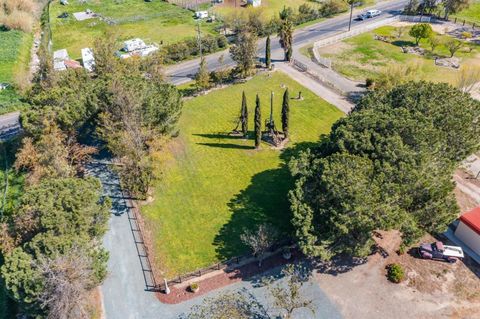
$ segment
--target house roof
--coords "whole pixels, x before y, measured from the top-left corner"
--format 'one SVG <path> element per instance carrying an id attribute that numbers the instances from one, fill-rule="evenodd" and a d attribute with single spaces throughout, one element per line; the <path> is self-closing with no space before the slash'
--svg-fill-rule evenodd
<path id="1" fill-rule="evenodd" d="M 73 69 L 78 68 L 82 68 L 81 64 L 78 62 L 74 60 L 65 60 L 64 63 L 67 68 L 71 68 Z"/>
<path id="2" fill-rule="evenodd" d="M 460 217 L 460 220 L 479 235 L 480 235 L 480 207 L 477 207 L 464 214 Z"/>

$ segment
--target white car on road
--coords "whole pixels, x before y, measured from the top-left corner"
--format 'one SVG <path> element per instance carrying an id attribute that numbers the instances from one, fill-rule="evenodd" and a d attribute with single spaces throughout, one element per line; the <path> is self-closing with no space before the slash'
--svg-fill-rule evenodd
<path id="1" fill-rule="evenodd" d="M 380 15 L 381 13 L 381 11 L 379 10 L 373 9 L 375 10 L 370 10 L 359 15 L 358 16 L 357 18 L 360 20 L 364 20 L 369 18 L 373 18 Z"/>

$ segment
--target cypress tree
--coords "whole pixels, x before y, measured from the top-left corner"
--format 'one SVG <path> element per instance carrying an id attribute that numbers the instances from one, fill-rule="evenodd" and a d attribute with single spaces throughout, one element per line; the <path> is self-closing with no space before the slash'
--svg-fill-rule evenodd
<path id="1" fill-rule="evenodd" d="M 282 129 L 286 138 L 288 138 L 289 134 L 289 92 L 287 88 L 283 95 L 282 112 Z"/>
<path id="2" fill-rule="evenodd" d="M 269 35 L 266 40 L 266 50 L 265 55 L 266 65 L 267 69 L 270 69 L 271 65 L 271 40 Z"/>
<path id="3" fill-rule="evenodd" d="M 248 136 L 248 112 L 246 96 L 244 91 L 243 90 L 242 97 L 241 117 L 242 131 L 243 135 L 246 139 Z"/>
<path id="4" fill-rule="evenodd" d="M 262 129 L 261 119 L 260 100 L 258 95 L 257 93 L 256 99 L 255 118 L 255 145 L 256 149 L 259 149 L 261 141 L 262 134 L 261 127 Z"/>

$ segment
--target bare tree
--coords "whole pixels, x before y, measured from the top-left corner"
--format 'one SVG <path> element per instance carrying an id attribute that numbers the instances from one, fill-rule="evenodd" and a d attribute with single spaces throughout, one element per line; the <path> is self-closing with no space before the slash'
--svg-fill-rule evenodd
<path id="1" fill-rule="evenodd" d="M 87 301 L 87 293 L 92 287 L 93 270 L 91 267 L 92 262 L 90 257 L 88 256 L 78 248 L 72 248 L 68 255 L 61 255 L 52 259 L 44 258 L 40 260 L 39 268 L 43 276 L 44 282 L 44 289 L 39 298 L 42 308 L 46 309 L 48 313 L 47 319 L 86 319 L 90 317 L 89 312 L 89 305 Z"/>
<path id="2" fill-rule="evenodd" d="M 266 224 L 261 224 L 258 228 L 253 231 L 245 229 L 243 233 L 240 236 L 241 241 L 246 245 L 250 247 L 254 256 L 258 258 L 258 264 L 260 268 L 262 266 L 262 262 L 268 249 L 273 245 L 276 239 L 278 234 L 277 230 L 270 225 Z"/>
<path id="3" fill-rule="evenodd" d="M 181 316 L 180 318 L 189 319 L 240 319 L 263 318 L 268 319 L 269 317 L 265 309 L 256 299 L 253 295 L 245 290 L 242 290 L 238 292 L 223 294 L 220 297 L 207 299 L 200 305 L 194 306 L 189 314 Z"/>
<path id="4" fill-rule="evenodd" d="M 401 26 L 395 29 L 396 36 L 397 38 L 401 38 L 405 33 L 406 32 L 406 28 L 405 26 Z"/>
<path id="5" fill-rule="evenodd" d="M 305 283 L 307 283 L 310 277 L 310 272 L 307 268 L 300 265 L 295 265 L 291 264 L 286 266 L 286 267 L 282 272 L 286 279 L 286 283 L 280 281 L 273 284 L 273 281 L 270 281 L 267 286 L 274 300 L 274 306 L 282 312 L 281 316 L 284 318 L 291 319 L 293 314 L 298 309 L 305 308 L 309 309 L 315 316 L 315 310 L 313 306 L 313 300 L 305 298 L 301 293 L 301 289 Z"/>
<path id="6" fill-rule="evenodd" d="M 467 66 L 462 66 L 459 73 L 458 73 L 456 86 L 461 90 L 466 93 L 470 93 L 472 91 L 476 84 L 480 82 L 480 67 L 478 66 L 473 66 L 465 67 Z"/>
<path id="7" fill-rule="evenodd" d="M 447 41 L 446 41 L 445 45 L 449 51 L 451 55 L 450 57 L 453 57 L 456 52 L 462 47 L 463 43 L 463 42 L 456 39 L 451 39 Z"/>

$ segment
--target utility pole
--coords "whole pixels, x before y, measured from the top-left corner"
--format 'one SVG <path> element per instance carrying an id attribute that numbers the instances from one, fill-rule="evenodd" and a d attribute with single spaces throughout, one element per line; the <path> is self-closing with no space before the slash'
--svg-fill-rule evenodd
<path id="1" fill-rule="evenodd" d="M 200 57 L 203 58 L 202 45 L 201 37 L 200 22 L 197 25 L 197 34 L 198 42 Z"/>
<path id="2" fill-rule="evenodd" d="M 349 0 L 351 1 L 350 6 L 350 15 L 349 24 L 348 31 L 352 30 L 351 29 L 352 19 L 353 12 L 354 2 L 356 0 Z"/>
<path id="3" fill-rule="evenodd" d="M 274 93 L 275 92 L 271 91 L 271 104 L 270 121 L 270 128 L 273 132 L 273 105 Z"/>

